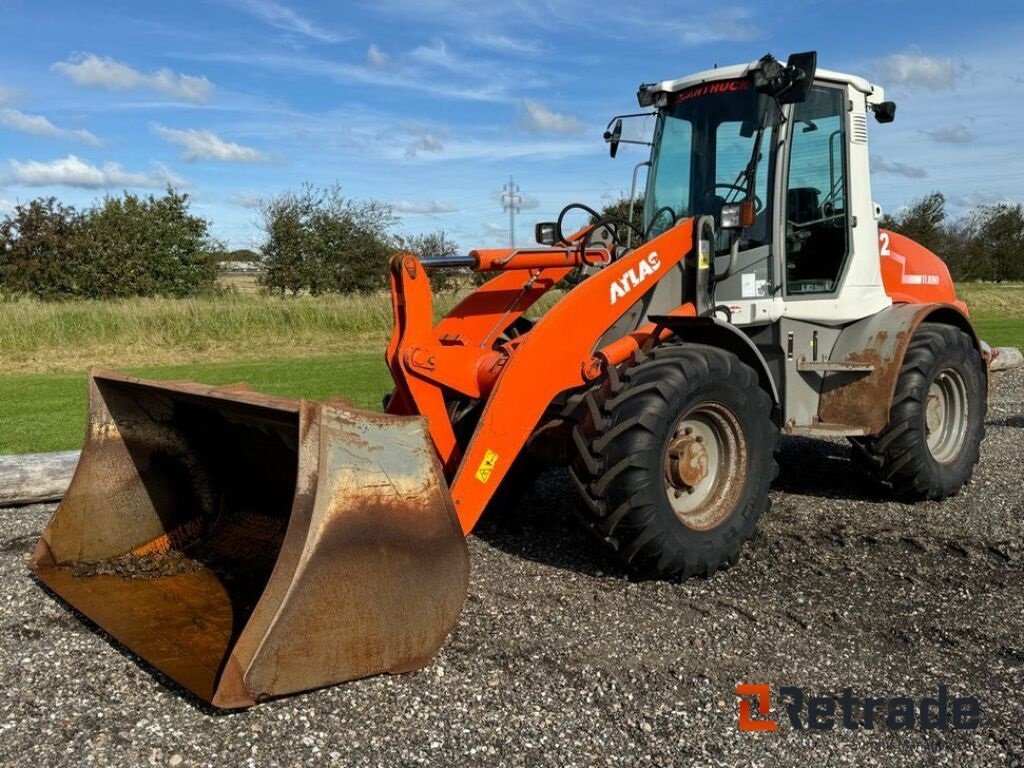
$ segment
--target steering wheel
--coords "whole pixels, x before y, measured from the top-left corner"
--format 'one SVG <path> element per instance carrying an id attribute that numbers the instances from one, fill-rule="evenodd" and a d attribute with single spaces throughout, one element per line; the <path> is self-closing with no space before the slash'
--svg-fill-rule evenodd
<path id="1" fill-rule="evenodd" d="M 660 219 L 664 212 L 668 212 L 671 216 L 672 219 L 668 229 L 674 227 L 678 220 L 678 218 L 673 208 L 669 206 L 663 206 L 655 212 L 643 235 L 643 239 L 646 240 L 653 230 L 655 225 Z"/>
<path id="2" fill-rule="evenodd" d="M 717 189 L 722 188 L 740 192 L 746 195 L 748 190 L 742 186 L 726 183 L 714 183 L 707 188 L 703 194 L 711 193 L 713 195 Z M 755 207 L 755 213 L 761 212 L 764 207 L 763 203 L 756 193 L 753 196 Z"/>

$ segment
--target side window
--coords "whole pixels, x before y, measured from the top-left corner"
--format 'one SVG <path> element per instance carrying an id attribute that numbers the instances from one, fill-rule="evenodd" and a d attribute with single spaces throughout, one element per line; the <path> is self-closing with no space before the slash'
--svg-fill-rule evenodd
<path id="1" fill-rule="evenodd" d="M 813 86 L 805 102 L 796 105 L 793 114 L 789 169 L 786 197 L 786 291 L 791 294 L 831 293 L 835 291 L 848 253 L 848 216 L 846 196 L 847 181 L 846 177 L 845 92 L 841 89 Z"/>
<path id="2" fill-rule="evenodd" d="M 717 128 L 715 143 L 715 175 L 716 183 L 715 194 L 727 202 L 734 202 L 743 198 L 743 175 L 750 160 L 754 142 L 753 136 L 744 136 L 741 124 L 737 122 L 721 122 Z M 757 215 L 753 226 L 744 230 L 741 249 L 767 244 L 770 240 L 770 213 L 766 207 L 768 200 L 768 159 L 774 139 L 773 133 L 767 133 L 763 139 L 756 173 L 755 200 Z M 728 238 L 723 238 L 724 250 L 728 250 Z"/>
<path id="3" fill-rule="evenodd" d="M 645 202 L 645 224 L 652 227 L 654 237 L 667 229 L 673 224 L 673 217 L 664 212 L 658 213 L 661 208 L 666 207 L 671 208 L 676 217 L 689 215 L 690 203 L 692 138 L 692 124 L 687 120 L 667 118 L 663 122 L 652 188 L 653 192 Z M 650 219 L 657 214 L 655 222 Z"/>

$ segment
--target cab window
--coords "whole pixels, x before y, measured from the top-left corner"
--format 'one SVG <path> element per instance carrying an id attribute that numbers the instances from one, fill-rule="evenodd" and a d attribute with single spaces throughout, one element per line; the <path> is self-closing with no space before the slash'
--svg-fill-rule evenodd
<path id="1" fill-rule="evenodd" d="M 789 294 L 812 294 L 831 293 L 836 290 L 849 249 L 845 120 L 845 90 L 821 86 L 813 86 L 806 101 L 796 105 L 793 112 L 791 149 L 786 196 L 786 289 Z"/>

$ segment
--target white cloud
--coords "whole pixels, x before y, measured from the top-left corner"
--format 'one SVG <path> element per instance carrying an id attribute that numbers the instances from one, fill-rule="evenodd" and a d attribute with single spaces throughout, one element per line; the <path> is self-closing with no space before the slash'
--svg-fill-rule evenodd
<path id="1" fill-rule="evenodd" d="M 14 92 L 9 88 L 0 85 L 0 105 L 9 102 L 13 98 Z"/>
<path id="2" fill-rule="evenodd" d="M 638 30 L 648 30 L 686 46 L 698 46 L 721 42 L 747 42 L 760 38 L 763 34 L 761 29 L 750 20 L 751 13 L 744 9 L 728 9 L 724 11 L 713 10 L 709 12 L 686 17 L 683 21 L 669 21 L 657 24 L 653 30 L 650 21 L 650 11 L 633 7 L 633 12 L 624 16 Z M 616 13 L 613 8 L 608 15 L 613 19 Z"/>
<path id="3" fill-rule="evenodd" d="M 483 225 L 484 234 L 495 236 L 493 235 L 498 235 L 506 237 L 508 236 L 509 231 L 508 227 L 499 225 L 489 222 L 485 222 Z"/>
<path id="4" fill-rule="evenodd" d="M 1013 202 L 1007 195 L 989 191 L 973 191 L 965 194 L 953 195 L 948 198 L 949 203 L 955 206 L 963 208 L 973 208 L 981 206 L 989 206 L 1004 203 Z"/>
<path id="5" fill-rule="evenodd" d="M 584 127 L 583 123 L 574 117 L 556 112 L 535 101 L 529 100 L 524 100 L 523 105 L 524 114 L 521 122 L 524 129 L 531 132 L 537 132 L 571 134 L 583 133 Z"/>
<path id="6" fill-rule="evenodd" d="M 414 214 L 431 214 L 450 213 L 458 210 L 453 204 L 440 200 L 434 200 L 423 202 L 397 201 L 391 205 L 396 212 Z"/>
<path id="7" fill-rule="evenodd" d="M 155 123 L 150 127 L 152 133 L 167 142 L 183 147 L 182 159 L 187 161 L 210 160 L 225 162 L 258 162 L 266 159 L 262 153 L 256 149 L 222 139 L 211 131 L 195 129 L 173 129 Z"/>
<path id="8" fill-rule="evenodd" d="M 529 210 L 538 208 L 541 205 L 539 199 L 531 195 L 520 193 L 519 210 Z M 490 198 L 495 201 L 500 206 L 503 201 L 503 190 L 495 190 L 490 193 Z"/>
<path id="9" fill-rule="evenodd" d="M 12 108 L 2 108 L 0 112 L 0 124 L 14 130 L 35 135 L 74 140 L 96 147 L 103 146 L 103 141 L 87 130 L 81 129 L 69 129 L 59 128 L 42 115 L 31 115 Z"/>
<path id="10" fill-rule="evenodd" d="M 903 176 L 909 178 L 924 178 L 929 176 L 926 169 L 910 165 L 897 161 L 890 161 L 878 156 L 871 156 L 871 170 L 880 174 L 887 174 Z"/>
<path id="11" fill-rule="evenodd" d="M 950 57 L 931 57 L 914 53 L 893 54 L 877 62 L 874 68 L 882 85 L 904 85 L 932 90 L 948 90 L 953 88 L 958 74 L 958 67 Z"/>
<path id="12" fill-rule="evenodd" d="M 376 44 L 370 44 L 366 54 L 366 61 L 369 66 L 382 69 L 390 66 L 392 62 L 390 56 L 379 48 Z"/>
<path id="13" fill-rule="evenodd" d="M 925 133 L 936 142 L 960 144 L 969 143 L 975 140 L 976 136 L 966 125 L 960 124 L 956 124 L 930 130 L 926 130 Z"/>
<path id="14" fill-rule="evenodd" d="M 444 151 L 443 139 L 447 137 L 447 131 L 443 129 L 435 129 L 410 120 L 403 124 L 401 129 L 405 134 L 414 137 L 414 141 L 407 145 L 405 152 L 407 158 L 417 158 L 421 152 L 437 154 Z"/>
<path id="15" fill-rule="evenodd" d="M 196 76 L 177 73 L 165 68 L 148 73 L 142 72 L 109 57 L 101 57 L 91 53 L 74 55 L 70 60 L 54 63 L 52 69 L 66 76 L 79 85 L 102 87 L 112 90 L 143 89 L 155 90 L 173 98 L 194 103 L 205 103 L 211 96 L 215 86 L 204 76 Z"/>
<path id="16" fill-rule="evenodd" d="M 14 160 L 10 161 L 10 172 L 6 180 L 10 183 L 33 187 L 54 186 L 64 186 L 91 189 L 114 187 L 137 188 L 159 188 L 167 185 L 184 186 L 184 181 L 162 166 L 151 172 L 132 172 L 124 170 L 119 163 L 108 162 L 101 167 L 90 164 L 71 154 L 63 158 L 48 162 L 34 161 L 21 162 Z"/>
<path id="17" fill-rule="evenodd" d="M 237 4 L 252 15 L 273 27 L 289 32 L 297 33 L 321 42 L 336 42 L 345 38 L 315 24 L 288 6 L 273 0 L 238 0 Z"/>
<path id="18" fill-rule="evenodd" d="M 259 208 L 263 201 L 262 197 L 255 194 L 238 192 L 230 195 L 227 199 L 228 203 L 244 208 L 255 209 Z"/>
<path id="19" fill-rule="evenodd" d="M 13 213 L 16 207 L 16 203 L 12 201 L 6 199 L 0 198 L 0 214 L 8 214 Z"/>
<path id="20" fill-rule="evenodd" d="M 406 89 L 422 94 L 430 94 L 449 99 L 491 102 L 511 101 L 508 91 L 513 78 L 501 76 L 481 63 L 467 64 L 460 70 L 456 67 L 458 77 L 441 78 L 435 73 L 423 74 L 421 66 L 407 66 L 401 62 L 394 62 L 394 66 L 386 68 L 376 67 L 365 64 L 340 63 L 326 58 L 262 53 L 215 53 L 198 56 L 204 60 L 236 63 L 248 66 L 258 66 L 283 71 L 297 72 L 313 77 L 325 77 L 343 82 L 379 86 L 389 89 Z M 522 82 L 521 74 L 516 79 L 517 84 Z"/>
<path id="21" fill-rule="evenodd" d="M 425 134 L 406 147 L 406 157 L 413 158 L 418 157 L 419 153 L 423 152 L 434 153 L 439 153 L 444 150 L 444 146 L 440 139 L 432 134 Z"/>
<path id="22" fill-rule="evenodd" d="M 478 47 L 502 53 L 534 55 L 542 51 L 541 45 L 534 41 L 510 36 L 505 34 L 495 33 L 480 33 L 467 38 L 468 42 Z"/>
<path id="23" fill-rule="evenodd" d="M 444 40 L 438 39 L 429 46 L 418 46 L 409 54 L 412 59 L 420 63 L 455 72 L 465 72 L 465 62 L 451 54 Z"/>

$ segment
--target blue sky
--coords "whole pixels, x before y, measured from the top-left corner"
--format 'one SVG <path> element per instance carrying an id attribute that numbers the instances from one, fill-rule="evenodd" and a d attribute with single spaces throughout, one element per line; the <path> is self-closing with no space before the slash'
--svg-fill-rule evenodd
<path id="1" fill-rule="evenodd" d="M 768 10 L 753 4 L 585 0 L 506 0 L 500 3 L 429 0 L 318 3 L 293 0 L 243 0 L 91 3 L 0 0 L 6 42 L 0 50 L 0 209 L 45 194 L 82 206 L 107 192 L 158 190 L 169 182 L 194 195 L 196 211 L 212 220 L 215 233 L 233 247 L 253 246 L 260 238 L 256 200 L 304 183 L 340 184 L 348 196 L 394 203 L 406 233 L 443 228 L 464 247 L 506 243 L 508 221 L 497 198 L 501 185 L 513 173 L 526 199 L 516 227 L 520 241 L 528 239 L 534 221 L 551 218 L 569 201 L 598 205 L 628 190 L 631 167 L 641 156 L 628 149 L 611 161 L 599 136 L 611 114 L 634 111 L 638 83 L 671 78 L 714 66 L 750 61 L 769 51 L 782 58 L 794 51 L 817 49 L 820 67 L 866 75 L 899 104 L 896 123 L 871 126 L 874 198 L 889 210 L 936 188 L 948 193 L 954 212 L 977 203 L 1024 200 L 1024 8 L 1017 2 L 936 3 L 778 0 Z"/>

